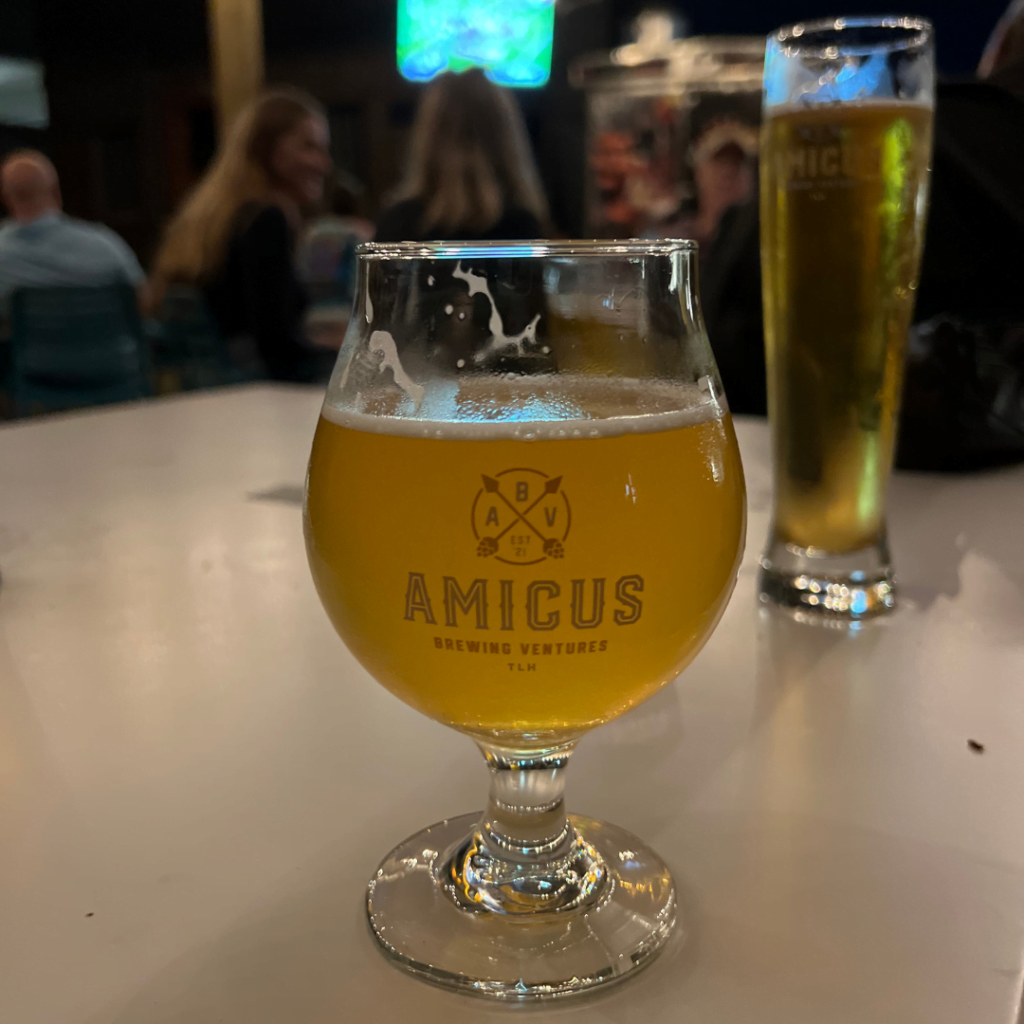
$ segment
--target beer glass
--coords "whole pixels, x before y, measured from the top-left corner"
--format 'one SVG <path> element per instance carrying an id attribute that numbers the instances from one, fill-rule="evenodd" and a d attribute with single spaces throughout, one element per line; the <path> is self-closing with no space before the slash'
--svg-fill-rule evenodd
<path id="1" fill-rule="evenodd" d="M 474 739 L 491 773 L 487 809 L 434 824 L 403 842 L 385 858 L 369 884 L 366 907 L 372 932 L 391 961 L 438 984 L 506 1000 L 565 996 L 623 978 L 649 962 L 669 936 L 675 919 L 675 888 L 666 864 L 645 843 L 616 826 L 564 812 L 564 768 L 579 737 L 649 698 L 688 665 L 713 631 L 734 586 L 745 530 L 744 481 L 733 429 L 698 309 L 692 242 L 372 244 L 359 248 L 357 305 L 329 385 L 309 464 L 304 526 L 312 575 L 326 611 L 350 650 L 375 679 L 412 707 Z"/>
<path id="2" fill-rule="evenodd" d="M 895 581 L 886 538 L 885 495 L 892 462 L 906 341 L 913 310 L 924 228 L 931 145 L 934 69 L 931 25 L 920 18 L 837 18 L 780 29 L 768 38 L 765 66 L 763 135 L 761 157 L 761 241 L 769 406 L 773 443 L 775 494 L 773 526 L 761 563 L 761 599 L 819 618 L 851 621 L 883 613 L 895 605 Z"/>

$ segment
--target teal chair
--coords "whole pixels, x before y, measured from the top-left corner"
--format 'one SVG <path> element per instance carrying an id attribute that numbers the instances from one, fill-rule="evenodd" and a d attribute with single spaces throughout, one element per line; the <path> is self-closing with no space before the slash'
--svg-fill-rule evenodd
<path id="1" fill-rule="evenodd" d="M 157 369 L 171 371 L 182 390 L 192 390 L 240 382 L 246 378 L 232 363 L 225 343 L 200 290 L 191 286 L 172 284 L 167 289 L 162 301 L 158 318 L 150 323 L 148 329 L 152 340 Z"/>
<path id="2" fill-rule="evenodd" d="M 141 398 L 150 394 L 147 356 L 135 291 L 125 284 L 100 287 L 69 287 L 17 289 L 12 295 L 9 388 L 17 416 L 37 411 L 56 411 Z"/>
<path id="3" fill-rule="evenodd" d="M 265 373 L 255 358 L 255 345 L 251 352 L 244 346 L 230 345 L 225 341 L 201 290 L 191 285 L 170 285 L 165 293 L 157 317 L 146 323 L 146 331 L 153 344 L 154 359 L 158 373 L 167 371 L 181 390 L 186 391 L 229 384 L 241 384 L 264 379 Z"/>

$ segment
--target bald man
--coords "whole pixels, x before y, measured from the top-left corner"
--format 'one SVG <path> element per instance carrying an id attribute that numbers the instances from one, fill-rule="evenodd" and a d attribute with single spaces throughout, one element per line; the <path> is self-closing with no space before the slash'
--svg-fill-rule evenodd
<path id="1" fill-rule="evenodd" d="M 17 288 L 127 284 L 138 288 L 144 283 L 144 273 L 132 251 L 118 235 L 102 225 L 92 224 L 66 216 L 63 212 L 57 173 L 51 162 L 40 152 L 25 150 L 9 155 L 0 166 L 0 195 L 12 218 L 0 228 L 0 308 L 6 307 L 11 293 Z"/>

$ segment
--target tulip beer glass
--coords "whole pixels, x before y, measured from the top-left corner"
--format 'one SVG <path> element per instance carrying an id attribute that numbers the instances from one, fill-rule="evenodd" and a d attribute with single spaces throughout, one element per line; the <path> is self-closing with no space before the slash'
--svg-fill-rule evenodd
<path id="1" fill-rule="evenodd" d="M 628 711 L 677 676 L 709 638 L 733 590 L 745 529 L 744 482 L 733 429 L 699 314 L 691 242 L 368 245 L 360 249 L 357 305 L 326 396 L 309 463 L 305 526 L 310 566 L 320 597 L 339 634 L 372 676 L 410 706 L 474 739 L 484 754 L 492 780 L 487 811 L 444 821 L 413 836 L 386 857 L 368 887 L 367 910 L 373 934 L 393 962 L 442 985 L 511 1000 L 568 995 L 626 976 L 650 960 L 667 939 L 675 919 L 674 885 L 666 866 L 651 849 L 619 827 L 564 813 L 564 767 L 582 734 Z"/>

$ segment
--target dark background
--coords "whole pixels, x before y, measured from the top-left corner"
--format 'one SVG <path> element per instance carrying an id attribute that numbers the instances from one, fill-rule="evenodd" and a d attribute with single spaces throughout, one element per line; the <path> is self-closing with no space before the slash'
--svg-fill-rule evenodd
<path id="1" fill-rule="evenodd" d="M 17 145 L 33 144 L 49 153 L 58 166 L 69 212 L 108 223 L 123 234 L 145 260 L 150 256 L 164 221 L 206 164 L 215 142 L 209 73 L 205 0 L 0 0 L 0 54 L 31 56 L 45 63 L 52 124 L 46 133 L 0 128 L 0 153 Z M 419 89 L 401 79 L 395 67 L 395 0 L 263 0 L 268 83 L 292 82 L 315 93 L 329 107 L 335 159 L 366 184 L 368 213 L 374 213 L 398 179 Z M 679 11 L 693 34 L 764 34 L 783 23 L 834 14 L 879 13 L 879 5 L 844 2 L 839 7 L 813 0 L 689 0 L 673 3 L 644 3 L 639 0 L 558 0 L 552 81 L 543 90 L 519 92 L 557 223 L 569 234 L 579 233 L 582 221 L 583 101 L 567 82 L 568 62 L 582 53 L 604 50 L 628 40 L 631 21 L 641 10 L 652 6 Z M 1005 7 L 1003 0 L 930 0 L 904 12 L 929 16 L 936 25 L 939 68 L 946 75 L 967 75 L 975 67 L 989 33 Z"/>
<path id="2" fill-rule="evenodd" d="M 133 0 L 5 0 L 0 6 L 0 53 L 46 57 L 102 55 L 144 56 L 150 59 L 206 59 L 205 0 L 178 0 L 162 3 Z M 656 7 L 680 11 L 694 34 L 763 34 L 787 22 L 837 14 L 884 13 L 890 9 L 877 3 L 823 3 L 816 0 L 686 0 L 682 2 L 644 3 L 640 0 L 559 0 L 572 19 L 582 16 L 600 23 L 598 49 L 624 41 L 630 20 L 643 8 Z M 386 47 L 394 42 L 394 3 L 384 0 L 263 0 L 267 54 L 330 51 L 355 47 Z M 1006 5 L 1000 0 L 933 0 L 912 5 L 906 12 L 930 17 L 936 25 L 940 68 L 949 75 L 971 72 L 990 30 Z"/>

